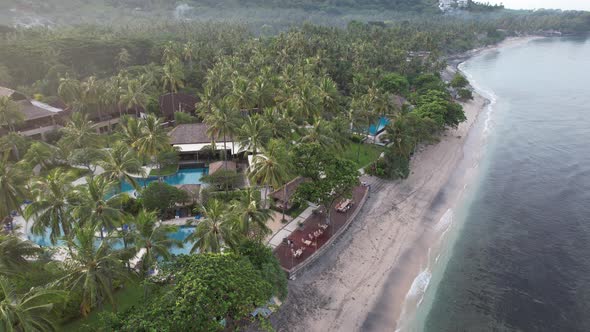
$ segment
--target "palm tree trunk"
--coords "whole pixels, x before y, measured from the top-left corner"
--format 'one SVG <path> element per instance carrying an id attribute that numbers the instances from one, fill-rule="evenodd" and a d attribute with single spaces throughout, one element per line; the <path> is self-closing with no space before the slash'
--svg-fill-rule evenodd
<path id="1" fill-rule="evenodd" d="M 225 190 L 226 194 L 228 193 L 227 174 L 228 167 L 227 162 L 227 153 L 226 142 L 226 138 L 225 129 L 223 132 L 224 145 L 224 149 L 223 153 L 224 157 L 225 172 L 224 177 L 226 177 L 224 180 L 225 186 Z"/>

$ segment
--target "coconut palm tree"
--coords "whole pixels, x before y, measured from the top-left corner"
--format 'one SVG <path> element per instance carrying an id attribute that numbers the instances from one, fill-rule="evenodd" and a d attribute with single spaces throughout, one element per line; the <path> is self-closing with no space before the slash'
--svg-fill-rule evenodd
<path id="1" fill-rule="evenodd" d="M 195 53 L 195 47 L 193 42 L 189 41 L 183 45 L 182 56 L 184 61 L 187 61 L 189 64 L 189 69 L 192 70 L 193 68 L 193 61 Z"/>
<path id="2" fill-rule="evenodd" d="M 240 110 L 249 110 L 255 102 L 252 97 L 252 93 L 250 85 L 247 79 L 242 77 L 237 77 L 231 80 L 231 91 L 227 98 L 228 98 L 229 104 L 233 109 Z"/>
<path id="3" fill-rule="evenodd" d="M 269 108 L 264 108 L 262 115 L 267 127 L 270 131 L 273 138 L 288 138 L 292 137 L 292 132 L 296 127 L 292 118 L 286 117 L 285 115 L 275 108 Z"/>
<path id="4" fill-rule="evenodd" d="M 35 181 L 32 185 L 33 202 L 25 208 L 24 214 L 25 218 L 29 220 L 33 219 L 33 224 L 31 230 L 34 234 L 41 235 L 45 234 L 49 228 L 50 232 L 50 242 L 55 245 L 58 239 L 63 235 L 69 236 L 72 228 L 73 220 L 71 213 L 72 203 L 73 188 L 71 183 L 74 179 L 72 175 L 58 168 L 50 172 L 46 177 L 42 177 Z"/>
<path id="5" fill-rule="evenodd" d="M 338 99 L 339 95 L 338 88 L 336 84 L 330 77 L 326 76 L 320 80 L 318 93 L 320 98 L 324 113 L 322 114 L 335 114 L 338 108 Z"/>
<path id="6" fill-rule="evenodd" d="M 75 149 L 89 147 L 99 147 L 99 138 L 94 123 L 88 119 L 88 116 L 75 111 L 72 115 L 70 120 L 62 130 L 63 135 L 59 142 L 62 143 L 71 149 Z"/>
<path id="7" fill-rule="evenodd" d="M 168 234 L 175 231 L 177 227 L 170 225 L 158 225 L 158 217 L 156 212 L 150 211 L 140 210 L 138 214 L 129 218 L 127 222 L 134 227 L 129 236 L 134 246 L 136 251 L 145 249 L 145 253 L 141 259 L 141 270 L 143 275 L 147 277 L 150 269 L 154 268 L 157 263 L 158 258 L 163 258 L 168 260 L 172 258 L 170 251 L 170 247 L 175 246 L 182 247 L 183 242 L 169 237 Z"/>
<path id="8" fill-rule="evenodd" d="M 224 245 L 231 247 L 236 243 L 237 233 L 232 227 L 235 217 L 230 209 L 222 202 L 215 199 L 211 199 L 206 206 L 202 206 L 200 209 L 205 218 L 197 226 L 194 233 L 190 234 L 184 242 L 195 242 L 190 252 L 193 253 L 199 250 L 202 252 L 212 252 L 219 253 Z"/>
<path id="9" fill-rule="evenodd" d="M 106 151 L 104 159 L 99 161 L 99 165 L 103 168 L 104 172 L 100 176 L 104 177 L 108 180 L 117 183 L 119 188 L 120 193 L 122 190 L 122 186 L 124 181 L 132 185 L 136 189 L 138 189 L 138 184 L 135 177 L 131 175 L 134 174 L 143 175 L 143 169 L 141 163 L 137 157 L 136 152 L 125 145 L 121 144 L 117 144 L 112 148 Z"/>
<path id="10" fill-rule="evenodd" d="M 269 68 L 263 68 L 261 75 L 256 77 L 253 82 L 251 88 L 251 92 L 256 105 L 260 111 L 273 103 L 274 89 L 273 83 L 275 79 Z"/>
<path id="11" fill-rule="evenodd" d="M 42 253 L 44 251 L 38 246 L 29 241 L 23 240 L 15 236 L 0 235 L 0 274 L 9 275 L 17 275 L 27 268 L 29 264 L 28 258 L 36 256 Z"/>
<path id="12" fill-rule="evenodd" d="M 127 116 L 123 116 L 119 124 L 121 140 L 123 142 L 128 146 L 133 148 L 137 151 L 136 147 L 136 143 L 142 135 L 142 122 L 138 118 Z"/>
<path id="13" fill-rule="evenodd" d="M 0 151 L 11 151 L 13 160 L 17 161 L 21 160 L 21 151 L 26 150 L 26 147 L 28 147 L 30 139 L 19 134 L 14 132 L 9 132 L 8 134 L 0 138 Z"/>
<path id="14" fill-rule="evenodd" d="M 6 96 L 0 96 L 0 126 L 7 128 L 9 132 L 13 133 L 18 125 L 23 123 L 25 119 L 25 115 L 21 112 L 19 104 L 13 101 L 10 97 Z"/>
<path id="15" fill-rule="evenodd" d="M 263 118 L 257 115 L 254 115 L 247 118 L 247 119 L 237 131 L 237 138 L 241 148 L 251 152 L 254 155 L 270 140 L 271 132 Z"/>
<path id="16" fill-rule="evenodd" d="M 44 142 L 38 141 L 34 141 L 30 146 L 23 158 L 31 167 L 40 166 L 43 171 L 47 169 L 53 164 L 53 159 L 56 155 L 56 149 L 55 147 Z"/>
<path id="17" fill-rule="evenodd" d="M 51 312 L 55 302 L 62 298 L 63 292 L 39 288 L 33 288 L 23 295 L 17 293 L 15 288 L 7 278 L 0 276 L 0 331 L 38 331 L 42 332 L 51 331 L 57 331 L 57 327 L 51 318 Z"/>
<path id="18" fill-rule="evenodd" d="M 220 108 L 214 107 L 212 112 L 207 114 L 204 118 L 204 122 L 208 125 L 207 134 L 213 142 L 220 136 L 223 138 L 224 150 L 223 156 L 225 161 L 227 159 L 227 137 L 233 137 L 237 128 L 237 120 L 236 122 L 237 114 L 231 108 L 225 107 Z"/>
<path id="19" fill-rule="evenodd" d="M 331 128 L 331 124 L 325 120 L 319 117 L 316 117 L 311 127 L 307 128 L 304 134 L 301 138 L 300 141 L 304 143 L 316 143 L 326 148 L 340 148 L 339 144 L 335 138 Z"/>
<path id="20" fill-rule="evenodd" d="M 131 79 L 127 81 L 126 87 L 122 88 L 119 102 L 120 106 L 123 106 L 126 110 L 131 109 L 135 109 L 137 114 L 138 108 L 145 109 L 148 102 L 149 96 L 146 92 L 146 84 L 139 79 Z"/>
<path id="21" fill-rule="evenodd" d="M 237 217 L 235 220 L 236 224 L 234 225 L 237 231 L 245 237 L 252 237 L 256 239 L 261 240 L 263 237 L 271 232 L 266 223 L 270 217 L 270 210 L 260 206 L 255 196 L 255 192 L 252 188 L 248 188 L 241 199 L 233 203 L 232 208 Z"/>
<path id="22" fill-rule="evenodd" d="M 90 228 L 96 229 L 100 229 L 101 239 L 104 239 L 104 229 L 110 230 L 114 229 L 118 222 L 122 217 L 121 211 L 117 208 L 120 204 L 122 197 L 121 193 L 113 195 L 114 190 L 116 183 L 104 177 L 86 177 L 87 185 L 78 186 L 75 190 L 76 199 L 73 206 L 74 216 L 79 219 L 81 223 Z"/>
<path id="23" fill-rule="evenodd" d="M 102 111 L 100 106 L 100 97 L 103 92 L 103 87 L 101 83 L 97 80 L 95 76 L 90 76 L 84 81 L 80 84 L 81 90 L 81 100 L 84 106 L 83 111 L 87 112 L 87 114 L 91 112 L 96 112 L 98 117 L 99 121 L 102 121 L 103 117 Z"/>
<path id="24" fill-rule="evenodd" d="M 184 73 L 177 59 L 173 61 L 168 61 L 164 64 L 163 68 L 162 77 L 162 85 L 163 89 L 171 94 L 172 110 L 175 113 L 176 107 L 174 100 L 174 95 L 179 89 L 184 87 Z"/>
<path id="25" fill-rule="evenodd" d="M 272 146 L 264 152 L 266 153 L 254 156 L 248 173 L 249 177 L 253 182 L 265 185 L 267 189 L 266 192 L 268 192 L 270 188 L 279 188 L 287 180 L 287 168 L 279 154 L 275 152 L 277 148 Z M 266 206 L 266 199 L 267 195 L 265 193 L 264 198 L 264 206 Z"/>
<path id="26" fill-rule="evenodd" d="M 81 85 L 80 81 L 70 76 L 67 72 L 66 76 L 60 79 L 60 83 L 58 89 L 58 95 L 66 104 L 69 108 L 75 111 L 79 111 L 83 108 L 81 97 Z"/>
<path id="27" fill-rule="evenodd" d="M 9 153 L 0 154 L 0 218 L 4 219 L 9 217 L 12 222 L 11 213 L 14 211 L 22 212 L 21 205 L 26 196 L 27 196 L 25 187 L 26 183 L 26 175 L 23 168 L 9 162 L 8 159 Z M 14 231 L 14 225 L 10 228 Z"/>
<path id="28" fill-rule="evenodd" d="M 109 240 L 99 242 L 98 247 L 95 243 L 94 230 L 92 227 L 77 227 L 74 231 L 74 237 L 68 239 L 69 245 L 72 249 L 72 255 L 71 259 L 65 262 L 65 266 L 67 274 L 56 282 L 61 285 L 70 290 L 80 292 L 82 297 L 80 305 L 80 312 L 83 317 L 87 316 L 92 308 L 101 306 L 107 300 L 114 308 L 116 305 L 113 295 L 113 281 L 117 279 L 123 279 L 128 277 L 125 267 L 123 263 L 123 259 L 127 253 L 123 250 L 114 251 Z"/>
<path id="29" fill-rule="evenodd" d="M 134 144 L 134 146 L 140 154 L 151 158 L 157 155 L 161 151 L 169 148 L 169 137 L 161 119 L 153 115 L 148 115 L 141 123 L 141 134 Z"/>

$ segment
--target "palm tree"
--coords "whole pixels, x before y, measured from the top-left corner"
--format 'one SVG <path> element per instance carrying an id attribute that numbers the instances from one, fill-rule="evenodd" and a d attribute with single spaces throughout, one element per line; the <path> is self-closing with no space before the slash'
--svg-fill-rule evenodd
<path id="1" fill-rule="evenodd" d="M 88 119 L 88 116 L 75 111 L 72 115 L 70 120 L 65 127 L 61 129 L 63 136 L 60 141 L 65 143 L 65 145 L 72 149 L 75 149 L 89 147 L 98 147 L 99 145 L 98 135 L 94 123 Z"/>
<path id="2" fill-rule="evenodd" d="M 120 135 L 122 136 L 121 140 L 128 146 L 132 147 L 137 151 L 136 147 L 136 143 L 142 135 L 142 122 L 137 118 L 132 117 L 128 116 L 122 116 L 119 127 L 120 129 Z"/>
<path id="3" fill-rule="evenodd" d="M 39 141 L 34 141 L 29 148 L 24 156 L 23 160 L 27 162 L 32 168 L 38 165 L 44 170 L 48 169 L 52 165 L 53 159 L 56 155 L 56 151 L 55 147 L 43 142 Z"/>
<path id="4" fill-rule="evenodd" d="M 335 82 L 327 76 L 320 80 L 319 89 L 319 94 L 324 113 L 325 114 L 335 114 L 338 108 L 338 99 L 339 95 L 338 88 Z"/>
<path id="5" fill-rule="evenodd" d="M 95 76 L 90 76 L 80 85 L 81 89 L 81 100 L 84 106 L 84 111 L 90 112 L 88 111 L 96 112 L 100 122 L 103 118 L 100 102 L 100 97 L 102 93 L 103 88 L 101 83 L 97 80 Z"/>
<path id="6" fill-rule="evenodd" d="M 73 249 L 71 259 L 66 261 L 65 265 L 67 273 L 64 277 L 58 280 L 57 284 L 63 285 L 67 288 L 73 291 L 80 291 L 82 296 L 80 307 L 80 311 L 83 317 L 86 317 L 92 308 L 101 306 L 106 299 L 114 308 L 116 305 L 113 295 L 114 288 L 112 283 L 116 279 L 122 279 L 127 277 L 126 270 L 123 263 L 123 258 L 127 252 L 122 250 L 116 251 L 111 248 L 111 244 L 109 240 L 101 241 L 97 247 L 95 243 L 94 229 L 90 227 L 79 227 L 74 230 L 75 237 L 68 239 L 69 245 Z"/>
<path id="7" fill-rule="evenodd" d="M 255 196 L 255 192 L 252 188 L 248 188 L 243 196 L 240 200 L 234 202 L 232 209 L 237 216 L 236 220 L 237 224 L 235 225 L 238 231 L 245 237 L 253 237 L 259 240 L 271 232 L 266 223 L 270 216 L 270 210 L 260 206 Z"/>
<path id="8" fill-rule="evenodd" d="M 270 131 L 273 138 L 292 138 L 292 132 L 296 127 L 293 120 L 280 112 L 275 108 L 269 108 L 264 108 L 262 115 L 267 127 Z"/>
<path id="9" fill-rule="evenodd" d="M 177 60 L 166 62 L 163 67 L 162 80 L 162 85 L 163 89 L 171 94 L 172 110 L 174 113 L 176 106 L 174 100 L 174 95 L 179 89 L 184 87 L 184 73 L 182 69 Z"/>
<path id="10" fill-rule="evenodd" d="M 261 110 L 268 106 L 273 102 L 274 88 L 273 84 L 274 78 L 271 73 L 269 68 L 262 68 L 262 74 L 254 79 L 251 88 L 251 92 L 254 100 L 259 110 Z"/>
<path id="11" fill-rule="evenodd" d="M 4 152 L 0 159 L 0 218 L 10 218 L 12 223 L 11 213 L 14 211 L 22 212 L 21 207 L 22 202 L 26 196 L 26 191 L 25 187 L 26 181 L 26 175 L 23 171 L 23 168 L 9 162 L 8 159 L 9 153 Z M 14 225 L 11 223 L 11 229 L 14 230 Z"/>
<path id="12" fill-rule="evenodd" d="M 143 275 L 147 277 L 150 269 L 155 267 L 157 261 L 160 257 L 168 260 L 172 258 L 170 251 L 171 246 L 177 246 L 182 247 L 182 241 L 177 240 L 169 237 L 168 234 L 175 231 L 177 227 L 170 225 L 158 225 L 157 212 L 141 210 L 137 215 L 129 218 L 128 222 L 134 226 L 134 229 L 130 235 L 131 240 L 135 247 L 136 251 L 145 249 L 145 253 L 142 258 L 141 263 L 141 270 Z"/>
<path id="13" fill-rule="evenodd" d="M 204 122 L 208 125 L 207 134 L 212 140 L 213 143 L 217 138 L 221 136 L 223 137 L 224 151 L 223 156 L 225 162 L 227 159 L 227 136 L 233 137 L 237 126 L 236 120 L 237 116 L 231 108 L 218 108 L 216 107 L 204 117 Z"/>
<path id="14" fill-rule="evenodd" d="M 249 117 L 238 130 L 237 137 L 241 148 L 246 150 L 252 152 L 253 155 L 256 155 L 260 148 L 264 146 L 269 141 L 271 134 L 270 130 L 266 124 L 263 118 L 257 115 Z"/>
<path id="15" fill-rule="evenodd" d="M 63 293 L 58 291 L 39 288 L 33 288 L 23 295 L 19 295 L 14 287 L 7 278 L 0 276 L 0 330 L 5 331 L 38 331 L 42 332 L 58 330 L 51 318 L 51 314 L 54 303 L 61 297 Z"/>
<path id="16" fill-rule="evenodd" d="M 339 145 L 337 141 L 334 137 L 330 124 L 321 118 L 320 117 L 316 117 L 311 127 L 306 129 L 305 135 L 300 138 L 301 142 L 308 143 L 316 143 L 326 148 L 339 148 Z"/>
<path id="17" fill-rule="evenodd" d="M 17 161 L 21 160 L 21 151 L 26 149 L 29 143 L 30 139 L 19 134 L 14 132 L 9 132 L 8 134 L 0 138 L 0 151 L 5 151 L 9 150 L 13 155 L 13 160 Z"/>
<path id="18" fill-rule="evenodd" d="M 20 108 L 20 104 L 13 101 L 10 97 L 6 96 L 0 96 L 0 126 L 5 127 L 12 133 L 15 132 L 15 128 L 25 120 L 25 115 L 21 112 Z"/>
<path id="19" fill-rule="evenodd" d="M 73 210 L 74 216 L 78 218 L 82 224 L 94 229 L 100 229 L 101 239 L 104 239 L 104 229 L 114 229 L 118 222 L 122 217 L 122 212 L 115 206 L 120 206 L 121 193 L 114 195 L 113 194 L 116 183 L 104 177 L 86 177 L 87 184 L 77 187 L 75 192 L 76 198 L 75 204 Z"/>
<path id="20" fill-rule="evenodd" d="M 232 248 L 236 242 L 236 233 L 232 226 L 235 217 L 229 209 L 221 201 L 214 199 L 210 199 L 207 206 L 203 206 L 199 209 L 203 214 L 205 219 L 200 222 L 197 226 L 194 233 L 190 234 L 184 242 L 190 242 L 194 241 L 194 245 L 191 249 L 191 254 L 198 250 L 202 252 L 212 252 L 216 253 L 220 252 L 224 244 Z"/>
<path id="21" fill-rule="evenodd" d="M 148 115 L 142 122 L 141 132 L 141 136 L 135 141 L 134 146 L 139 152 L 141 154 L 148 157 L 153 157 L 163 150 L 169 148 L 169 137 L 161 119 L 153 115 Z"/>
<path id="22" fill-rule="evenodd" d="M 137 157 L 135 151 L 122 144 L 117 144 L 117 145 L 105 152 L 105 158 L 98 164 L 103 168 L 104 172 L 100 176 L 104 177 L 108 180 L 117 183 L 119 187 L 119 192 L 122 192 L 122 186 L 124 181 L 132 185 L 136 189 L 138 189 L 138 185 L 135 177 L 130 174 L 138 174 L 142 175 L 143 171 L 141 163 Z"/>
<path id="23" fill-rule="evenodd" d="M 71 232 L 73 221 L 71 214 L 73 189 L 71 182 L 74 180 L 71 174 L 64 171 L 58 168 L 52 171 L 45 177 L 40 178 L 32 184 L 34 201 L 25 208 L 24 215 L 27 220 L 34 219 L 31 231 L 35 234 L 41 235 L 46 233 L 48 228 L 50 231 L 50 237 L 51 243 L 55 245 L 59 237 L 63 235 L 68 236 Z"/>
<path id="24" fill-rule="evenodd" d="M 44 252 L 41 248 L 29 241 L 23 240 L 15 236 L 0 235 L 0 274 L 9 275 L 17 275 L 27 268 L 29 264 L 28 258 L 36 256 Z"/>
<path id="25" fill-rule="evenodd" d="M 270 187 L 275 188 L 279 188 L 285 181 L 287 177 L 287 168 L 278 154 L 274 153 L 276 148 L 272 147 L 266 151 L 266 154 L 261 154 L 254 156 L 249 171 L 249 177 L 253 182 L 262 184 L 266 186 L 268 192 Z M 266 202 L 267 192 L 264 196 L 264 206 L 266 206 Z"/>
<path id="26" fill-rule="evenodd" d="M 80 110 L 82 107 L 80 98 L 81 96 L 81 85 L 80 81 L 76 79 L 71 77 L 67 72 L 65 77 L 60 79 L 60 83 L 58 89 L 58 95 L 66 104 L 69 108 L 75 111 Z"/>
<path id="27" fill-rule="evenodd" d="M 254 102 L 249 82 L 245 78 L 241 77 L 238 77 L 230 81 L 232 85 L 231 91 L 227 98 L 228 98 L 231 107 L 237 110 L 249 110 Z"/>
<path id="28" fill-rule="evenodd" d="M 193 68 L 193 61 L 195 48 L 194 43 L 190 41 L 186 43 L 183 46 L 182 54 L 184 61 L 188 61 L 189 65 L 189 69 L 192 70 Z"/>
<path id="29" fill-rule="evenodd" d="M 127 84 L 125 88 L 121 92 L 119 104 L 127 109 L 135 109 L 137 114 L 137 108 L 145 109 L 148 102 L 149 96 L 145 91 L 147 86 L 139 79 L 132 80 L 127 80 Z"/>

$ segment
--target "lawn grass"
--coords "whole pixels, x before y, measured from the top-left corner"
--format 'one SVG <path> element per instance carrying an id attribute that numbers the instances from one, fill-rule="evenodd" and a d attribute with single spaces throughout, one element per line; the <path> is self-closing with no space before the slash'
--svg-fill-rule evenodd
<path id="1" fill-rule="evenodd" d="M 337 152 L 342 158 L 350 160 L 354 162 L 357 166 L 359 168 L 365 167 L 374 161 L 377 160 L 381 153 L 385 150 L 383 147 L 372 144 L 356 143 L 350 143 L 349 145 L 344 147 L 342 151 Z"/>
<path id="2" fill-rule="evenodd" d="M 169 165 L 161 169 L 152 169 L 150 172 L 149 176 L 166 176 L 175 174 L 178 170 L 178 165 Z"/>
<path id="3" fill-rule="evenodd" d="M 144 294 L 144 288 L 137 282 L 129 282 L 122 288 L 115 292 L 114 296 L 117 307 L 117 312 L 123 311 L 134 305 L 141 305 Z M 87 331 L 97 329 L 100 321 L 100 313 L 105 312 L 113 312 L 113 307 L 108 303 L 104 305 L 103 310 L 93 310 L 88 317 L 79 319 L 66 323 L 58 329 L 62 331 Z"/>

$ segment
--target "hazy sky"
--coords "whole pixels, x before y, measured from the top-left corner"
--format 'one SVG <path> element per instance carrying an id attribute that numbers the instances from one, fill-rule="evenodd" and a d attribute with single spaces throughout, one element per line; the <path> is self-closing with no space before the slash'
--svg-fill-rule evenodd
<path id="1" fill-rule="evenodd" d="M 503 3 L 507 8 L 518 9 L 550 8 L 569 9 L 586 10 L 590 10 L 590 0 L 492 0 L 489 2 L 496 3 Z M 485 0 L 480 2 L 486 2 Z"/>

